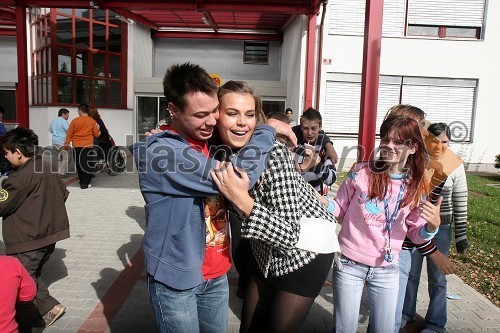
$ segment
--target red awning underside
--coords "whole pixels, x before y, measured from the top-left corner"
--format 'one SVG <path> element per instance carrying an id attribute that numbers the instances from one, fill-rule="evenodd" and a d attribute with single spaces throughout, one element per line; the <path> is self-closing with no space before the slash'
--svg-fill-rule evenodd
<path id="1" fill-rule="evenodd" d="M 105 0 L 89 1 L 71 0 L 67 1 L 61 0 L 0 0 L 0 35 L 15 34 L 15 5 L 22 5 L 33 7 L 74 8 L 88 8 L 97 6 L 102 9 L 109 9 L 124 17 L 153 29 L 153 37 L 216 38 L 240 39 L 266 39 L 273 40 L 280 39 L 283 30 L 294 16 L 299 15 L 317 14 L 321 0 L 226 0 L 222 1 L 212 0 L 169 1 Z"/>

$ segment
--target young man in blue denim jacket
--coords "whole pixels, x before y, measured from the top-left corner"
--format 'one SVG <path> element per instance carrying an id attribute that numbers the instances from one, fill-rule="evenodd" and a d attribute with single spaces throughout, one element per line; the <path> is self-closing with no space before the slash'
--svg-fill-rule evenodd
<path id="1" fill-rule="evenodd" d="M 208 215 L 213 218 L 209 204 L 218 200 L 219 193 L 210 176 L 210 169 L 215 167 L 215 160 L 209 158 L 206 140 L 210 138 L 218 118 L 217 86 L 207 72 L 197 65 L 186 63 L 181 65 L 174 65 L 168 69 L 163 81 L 164 91 L 171 117 L 171 123 L 165 131 L 151 136 L 133 147 L 133 153 L 138 167 L 141 192 L 145 200 L 147 226 L 143 242 L 150 297 L 159 332 L 226 332 L 229 291 L 226 273 L 230 267 L 226 214 L 218 214 L 216 230 L 211 229 L 214 225 L 209 223 Z M 265 166 L 268 152 L 272 149 L 275 137 L 275 129 L 263 124 L 256 131 L 248 146 L 239 154 L 231 159 L 234 164 L 247 170 L 253 187 Z M 220 240 L 213 244 L 211 234 L 215 231 Z M 219 200 L 219 208 L 224 212 L 223 201 Z"/>

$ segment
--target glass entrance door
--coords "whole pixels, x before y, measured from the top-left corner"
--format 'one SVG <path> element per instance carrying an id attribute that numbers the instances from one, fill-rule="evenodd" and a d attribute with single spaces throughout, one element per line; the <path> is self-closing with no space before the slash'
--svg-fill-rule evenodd
<path id="1" fill-rule="evenodd" d="M 136 134 L 139 140 L 143 139 L 145 133 L 155 129 L 160 119 L 166 118 L 167 116 L 166 101 L 165 97 L 157 96 L 137 96 L 137 132 Z"/>

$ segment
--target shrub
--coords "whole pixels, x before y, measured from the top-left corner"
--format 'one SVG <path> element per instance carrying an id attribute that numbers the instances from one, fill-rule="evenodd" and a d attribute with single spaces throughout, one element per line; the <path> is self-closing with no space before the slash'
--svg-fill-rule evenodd
<path id="1" fill-rule="evenodd" d="M 496 155 L 495 164 L 495 168 L 500 169 L 500 154 L 498 154 Z"/>

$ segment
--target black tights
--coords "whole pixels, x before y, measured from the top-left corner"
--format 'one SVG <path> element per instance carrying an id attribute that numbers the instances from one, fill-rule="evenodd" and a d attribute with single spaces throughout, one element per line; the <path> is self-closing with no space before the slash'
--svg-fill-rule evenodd
<path id="1" fill-rule="evenodd" d="M 249 281 L 242 311 L 240 333 L 262 332 L 269 333 L 276 333 L 281 332 L 285 333 L 294 332 L 298 332 L 306 319 L 311 307 L 314 302 L 314 298 L 305 297 L 277 289 L 264 281 L 263 278 L 252 275 Z"/>

